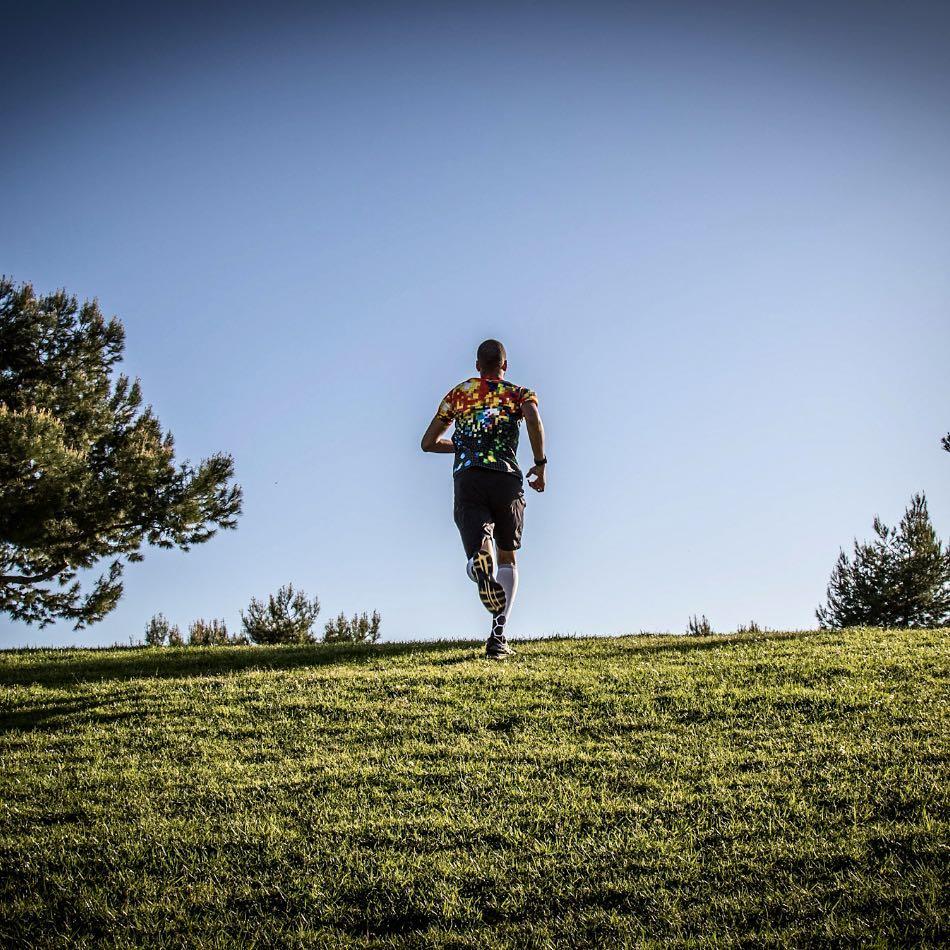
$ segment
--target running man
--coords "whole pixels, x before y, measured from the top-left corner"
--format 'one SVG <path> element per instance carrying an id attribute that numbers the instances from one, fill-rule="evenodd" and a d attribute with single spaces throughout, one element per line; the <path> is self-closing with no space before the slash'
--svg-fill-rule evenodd
<path id="1" fill-rule="evenodd" d="M 525 501 L 522 476 L 517 460 L 520 421 L 525 419 L 535 463 L 528 473 L 528 486 L 539 492 L 545 491 L 544 433 L 535 392 L 504 380 L 508 367 L 505 348 L 498 340 L 487 340 L 478 347 L 476 365 L 479 376 L 458 384 L 446 395 L 422 439 L 421 446 L 424 452 L 454 453 L 454 517 L 466 553 L 468 576 L 477 583 L 480 600 L 492 615 L 492 629 L 486 645 L 486 657 L 502 660 L 513 652 L 504 633 L 519 583 L 515 552 L 521 547 Z M 442 437 L 453 422 L 455 427 L 451 441 Z M 497 577 L 492 547 L 497 548 Z"/>

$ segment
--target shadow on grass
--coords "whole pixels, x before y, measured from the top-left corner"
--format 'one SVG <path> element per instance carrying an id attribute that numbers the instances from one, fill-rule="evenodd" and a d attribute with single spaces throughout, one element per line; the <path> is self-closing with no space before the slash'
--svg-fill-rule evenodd
<path id="1" fill-rule="evenodd" d="M 99 700 L 70 699 L 62 701 L 43 703 L 18 711 L 0 713 L 0 733 L 45 731 L 57 732 L 62 729 L 64 721 L 78 715 L 88 719 L 101 726 L 137 718 L 137 714 L 130 711 L 118 712 L 108 712 L 108 708 L 113 705 L 115 701 L 103 702 Z"/>
<path id="2" fill-rule="evenodd" d="M 400 656 L 418 654 L 445 654 L 460 650 L 484 649 L 481 640 L 438 640 L 373 644 L 319 644 L 302 646 L 134 648 L 39 650 L 13 650 L 0 652 L 0 686 L 39 685 L 50 687 L 75 685 L 79 683 L 142 678 L 174 678 L 205 675 L 216 676 L 251 670 L 288 670 L 337 664 L 369 664 Z M 451 662 L 453 658 L 440 656 L 434 663 Z"/>
<path id="3" fill-rule="evenodd" d="M 482 640 L 436 640 L 370 644 L 318 644 L 302 646 L 241 647 L 131 648 L 39 650 L 34 649 L 0 651 L 0 686 L 39 685 L 50 687 L 75 685 L 80 683 L 143 678 L 177 678 L 191 676 L 219 676 L 251 670 L 285 670 L 341 664 L 367 665 L 402 656 L 427 655 L 431 664 L 442 666 L 468 662 L 482 654 L 484 645 Z M 733 647 L 750 642 L 791 639 L 805 635 L 806 631 L 785 633 L 769 632 L 696 638 L 670 636 L 636 635 L 620 637 L 551 637 L 522 641 L 522 649 L 534 644 L 574 643 L 599 646 L 607 642 L 634 655 L 659 652 L 695 652 Z"/>

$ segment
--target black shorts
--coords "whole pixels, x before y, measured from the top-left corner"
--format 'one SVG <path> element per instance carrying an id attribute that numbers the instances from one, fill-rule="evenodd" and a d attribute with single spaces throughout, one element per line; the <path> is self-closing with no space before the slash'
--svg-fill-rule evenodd
<path id="1" fill-rule="evenodd" d="M 524 518 L 525 499 L 522 476 L 473 466 L 454 477 L 454 519 L 460 533 L 467 557 L 471 557 L 480 547 L 485 533 L 493 533 L 497 548 L 504 550 L 520 549 Z"/>

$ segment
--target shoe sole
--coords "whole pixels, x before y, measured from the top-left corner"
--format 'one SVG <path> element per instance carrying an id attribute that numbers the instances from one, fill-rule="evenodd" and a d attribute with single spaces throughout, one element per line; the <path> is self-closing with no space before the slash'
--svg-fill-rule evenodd
<path id="1" fill-rule="evenodd" d="M 481 602 L 491 614 L 496 614 L 504 612 L 506 605 L 506 595 L 503 587 L 493 576 L 494 565 L 492 556 L 489 552 L 481 550 L 474 555 L 473 568 Z"/>

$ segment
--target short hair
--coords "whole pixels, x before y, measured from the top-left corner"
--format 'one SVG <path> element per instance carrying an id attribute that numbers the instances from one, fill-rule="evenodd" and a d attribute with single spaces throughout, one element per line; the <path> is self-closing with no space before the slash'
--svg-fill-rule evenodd
<path id="1" fill-rule="evenodd" d="M 506 353 L 505 348 L 500 341 L 493 339 L 488 339 L 481 343 L 478 348 L 476 356 L 477 360 L 483 367 L 491 369 L 499 369 L 506 360 Z"/>

